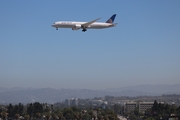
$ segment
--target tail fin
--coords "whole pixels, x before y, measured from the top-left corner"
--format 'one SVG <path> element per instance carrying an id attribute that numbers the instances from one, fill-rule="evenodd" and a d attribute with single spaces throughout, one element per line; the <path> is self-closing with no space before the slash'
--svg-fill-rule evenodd
<path id="1" fill-rule="evenodd" d="M 105 22 L 108 23 L 113 23 L 115 19 L 116 15 L 117 14 L 115 14 L 110 17 L 112 18 L 110 18 Z"/>

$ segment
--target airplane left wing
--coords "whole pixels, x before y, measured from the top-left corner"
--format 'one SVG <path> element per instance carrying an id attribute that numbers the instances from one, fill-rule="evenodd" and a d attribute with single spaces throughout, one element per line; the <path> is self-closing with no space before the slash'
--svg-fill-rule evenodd
<path id="1" fill-rule="evenodd" d="M 96 19 L 86 23 L 80 25 L 84 28 L 86 28 L 93 23 L 100 19 L 101 18 L 98 18 Z"/>

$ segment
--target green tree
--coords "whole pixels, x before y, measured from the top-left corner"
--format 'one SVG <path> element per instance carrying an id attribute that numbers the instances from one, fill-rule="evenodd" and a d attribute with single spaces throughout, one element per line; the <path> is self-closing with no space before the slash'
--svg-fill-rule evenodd
<path id="1" fill-rule="evenodd" d="M 44 113 L 45 119 L 48 120 L 49 120 L 51 116 L 50 113 Z"/>
<path id="2" fill-rule="evenodd" d="M 100 114 L 97 115 L 98 120 L 102 120 L 103 118 L 104 117 Z"/>
<path id="3" fill-rule="evenodd" d="M 33 103 L 33 115 L 35 115 L 37 113 L 43 113 L 43 108 L 42 104 L 38 103 L 40 102 L 37 102 Z"/>
<path id="4" fill-rule="evenodd" d="M 2 111 L 1 114 L 1 116 L 3 120 L 7 120 L 8 117 L 8 113 L 6 111 Z"/>
<path id="5" fill-rule="evenodd" d="M 129 116 L 130 120 L 137 120 L 137 116 L 132 112 Z"/>
<path id="6" fill-rule="evenodd" d="M 78 120 L 79 118 L 79 113 L 78 112 L 74 112 L 73 115 L 74 117 L 73 118 Z"/>
<path id="7" fill-rule="evenodd" d="M 176 112 L 176 108 L 175 105 L 172 105 L 170 109 L 170 113 L 173 114 L 177 113 Z"/>
<path id="8" fill-rule="evenodd" d="M 21 115 L 17 113 L 16 115 L 15 113 L 15 119 L 18 120 L 20 116 Z"/>
<path id="9" fill-rule="evenodd" d="M 52 112 L 54 113 L 51 113 L 52 119 L 55 120 L 57 119 L 57 117 L 56 113 Z"/>
<path id="10" fill-rule="evenodd" d="M 138 118 L 139 114 L 139 108 L 137 106 L 134 110 L 134 113 Z"/>
<path id="11" fill-rule="evenodd" d="M 8 111 L 7 109 L 8 115 L 9 118 L 13 118 L 15 114 L 13 113 L 13 109 L 14 109 L 13 105 L 10 103 L 8 106 Z"/>
<path id="12" fill-rule="evenodd" d="M 76 106 L 72 106 L 74 107 L 71 107 L 72 111 L 76 112 L 80 112 L 80 111 Z"/>
<path id="13" fill-rule="evenodd" d="M 30 116 L 30 118 L 35 117 L 36 117 L 37 112 L 38 113 L 42 114 L 43 112 L 43 108 L 42 104 L 38 103 L 40 102 L 36 102 L 34 103 L 32 105 L 32 103 L 28 105 L 27 110 L 27 114 L 31 115 Z"/>
<path id="14" fill-rule="evenodd" d="M 27 114 L 31 115 L 30 116 L 30 119 L 33 115 L 33 113 L 34 107 L 33 109 L 33 104 L 32 103 L 28 105 L 30 106 L 27 107 Z"/>
<path id="15" fill-rule="evenodd" d="M 120 113 L 121 109 L 121 105 L 119 104 L 115 104 L 113 107 L 113 109 L 115 112 L 116 113 Z"/>
<path id="16" fill-rule="evenodd" d="M 95 120 L 96 118 L 96 116 L 94 114 L 90 117 L 93 118 Z"/>
<path id="17" fill-rule="evenodd" d="M 180 105 L 176 110 L 176 113 L 179 117 L 180 115 Z"/>
<path id="18" fill-rule="evenodd" d="M 148 110 L 145 110 L 144 116 L 148 117 L 147 118 L 151 116 L 152 114 L 151 115 L 152 111 L 151 109 L 146 109 Z"/>
<path id="19" fill-rule="evenodd" d="M 78 115 L 79 119 L 80 120 L 83 118 L 83 115 L 80 111 Z"/>
<path id="20" fill-rule="evenodd" d="M 25 120 L 29 120 L 30 119 L 30 115 L 26 114 L 27 115 L 24 115 Z"/>
<path id="21" fill-rule="evenodd" d="M 103 119 L 105 120 L 109 120 L 108 117 L 109 116 L 104 116 Z"/>
<path id="22" fill-rule="evenodd" d="M 39 113 L 36 113 L 35 117 L 38 119 L 42 118 L 41 117 L 41 113 L 37 112 Z"/>
<path id="23" fill-rule="evenodd" d="M 58 116 L 60 120 L 63 118 L 63 114 L 60 110 L 59 112 L 58 110 L 57 115 Z"/>
<path id="24" fill-rule="evenodd" d="M 17 112 L 18 114 L 23 115 L 24 109 L 24 105 L 21 103 L 20 102 L 17 106 L 17 110 L 18 108 Z"/>
<path id="25" fill-rule="evenodd" d="M 144 120 L 156 120 L 152 117 L 147 117 L 149 118 L 145 118 Z"/>
<path id="26" fill-rule="evenodd" d="M 84 120 L 90 120 L 90 117 L 88 113 L 85 113 L 82 118 Z"/>
<path id="27" fill-rule="evenodd" d="M 152 109 L 153 115 L 157 115 L 158 113 L 158 103 L 155 99 Z"/>
<path id="28" fill-rule="evenodd" d="M 63 115 L 66 119 L 70 120 L 68 119 L 73 119 L 73 113 L 74 113 L 71 108 L 65 108 L 63 112 Z"/>

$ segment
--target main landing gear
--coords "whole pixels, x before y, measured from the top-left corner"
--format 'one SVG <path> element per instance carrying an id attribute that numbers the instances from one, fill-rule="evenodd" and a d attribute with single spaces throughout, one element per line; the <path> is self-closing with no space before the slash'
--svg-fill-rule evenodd
<path id="1" fill-rule="evenodd" d="M 58 30 L 58 28 L 55 29 Z"/>
<path id="2" fill-rule="evenodd" d="M 83 29 L 82 32 L 86 32 L 87 30 L 88 29 Z"/>

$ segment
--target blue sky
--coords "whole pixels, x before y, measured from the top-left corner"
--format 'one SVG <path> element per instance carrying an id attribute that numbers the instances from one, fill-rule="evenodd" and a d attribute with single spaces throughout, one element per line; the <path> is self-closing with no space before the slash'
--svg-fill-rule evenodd
<path id="1" fill-rule="evenodd" d="M 117 0 L 109 2 L 109 0 L 99 1 L 94 0 L 90 1 L 81 0 L 77 1 L 52 1 L 48 0 L 38 1 L 19 1 L 1 0 L 0 5 L 0 87 L 29 87 L 42 88 L 46 87 L 57 88 L 85 88 L 92 89 L 115 88 L 134 85 L 149 84 L 176 84 L 180 83 L 180 8 L 180 0 L 171 0 L 137 0 Z M 105 22 L 113 13 L 117 14 L 115 22 L 119 24 L 115 27 L 101 30 L 89 30 L 85 33 L 80 30 L 76 31 L 69 29 L 62 29 L 56 30 L 50 26 L 57 21 L 90 21 L 100 17 L 102 18 L 98 21 Z"/>

